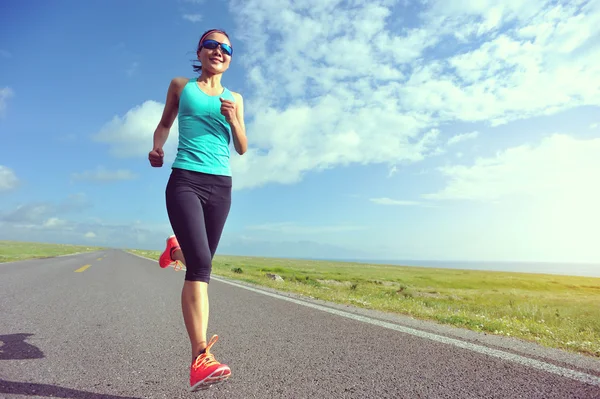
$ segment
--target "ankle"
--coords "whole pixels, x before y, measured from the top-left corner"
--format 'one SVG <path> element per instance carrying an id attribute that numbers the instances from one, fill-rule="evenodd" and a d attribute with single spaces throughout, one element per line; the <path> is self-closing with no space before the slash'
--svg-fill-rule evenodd
<path id="1" fill-rule="evenodd" d="M 194 358 L 194 359 L 206 352 L 207 343 L 205 341 L 201 341 L 203 342 L 200 342 L 192 348 L 192 355 Z"/>
<path id="2" fill-rule="evenodd" d="M 180 247 L 172 247 L 170 250 L 170 256 L 171 260 L 175 261 L 180 260 L 177 255 L 177 251 L 180 251 Z"/>

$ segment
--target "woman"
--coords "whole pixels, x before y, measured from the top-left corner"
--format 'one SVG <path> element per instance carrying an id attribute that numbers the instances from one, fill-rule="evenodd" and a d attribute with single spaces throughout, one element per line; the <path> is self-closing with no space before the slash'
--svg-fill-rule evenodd
<path id="1" fill-rule="evenodd" d="M 243 155 L 247 149 L 242 96 L 223 87 L 221 83 L 222 75 L 229 67 L 233 51 L 228 34 L 222 30 L 212 29 L 202 35 L 197 46 L 197 57 L 201 64 L 193 69 L 201 75 L 196 79 L 174 78 L 170 84 L 162 117 L 154 133 L 154 146 L 149 155 L 150 164 L 154 167 L 162 167 L 164 157 L 163 148 L 174 120 L 178 115 L 179 131 L 179 141 L 177 154 L 165 192 L 167 213 L 175 236 L 167 238 L 167 246 L 158 263 L 164 268 L 175 262 L 182 262 L 187 268 L 181 297 L 184 320 L 191 344 L 192 362 L 190 369 L 190 390 L 195 391 L 226 380 L 231 372 L 228 366 L 218 362 L 209 350 L 219 337 L 215 335 L 207 343 L 207 329 L 209 310 L 207 289 L 212 267 L 212 260 L 216 250 L 230 209 L 232 181 L 229 160 L 230 156 L 229 143 L 232 136 L 236 153 Z"/>

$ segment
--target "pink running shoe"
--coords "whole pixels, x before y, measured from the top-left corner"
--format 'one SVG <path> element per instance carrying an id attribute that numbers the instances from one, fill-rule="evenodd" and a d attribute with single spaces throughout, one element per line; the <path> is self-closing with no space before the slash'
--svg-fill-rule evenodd
<path id="1" fill-rule="evenodd" d="M 176 262 L 176 261 L 172 259 L 172 255 L 175 250 L 180 249 L 180 247 L 175 235 L 171 235 L 166 241 L 166 249 L 161 255 L 159 259 L 159 264 L 161 268 L 166 268 L 172 264 Z"/>
<path id="2" fill-rule="evenodd" d="M 210 353 L 210 349 L 218 339 L 218 335 L 213 335 L 213 336 L 208 343 L 205 352 L 199 355 L 192 364 L 190 368 L 190 386 L 189 390 L 192 392 L 203 389 L 206 389 L 213 385 L 223 382 L 229 378 L 231 374 L 231 371 L 229 367 L 216 361 L 214 355 Z"/>

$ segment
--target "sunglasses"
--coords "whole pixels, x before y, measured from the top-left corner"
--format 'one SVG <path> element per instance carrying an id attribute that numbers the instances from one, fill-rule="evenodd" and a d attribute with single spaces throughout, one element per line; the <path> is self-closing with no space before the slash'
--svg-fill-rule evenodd
<path id="1" fill-rule="evenodd" d="M 202 43 L 201 47 L 204 47 L 208 49 L 215 49 L 220 46 L 221 50 L 227 55 L 232 56 L 233 51 L 232 47 L 225 43 L 221 43 L 211 39 L 210 40 L 206 40 Z"/>

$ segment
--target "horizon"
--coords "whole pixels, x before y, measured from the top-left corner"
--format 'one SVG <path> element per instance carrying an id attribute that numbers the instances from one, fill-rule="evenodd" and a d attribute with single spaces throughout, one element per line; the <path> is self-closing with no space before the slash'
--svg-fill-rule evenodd
<path id="1" fill-rule="evenodd" d="M 592 262 L 548 262 L 513 260 L 497 261 L 493 260 L 427 259 L 348 258 L 326 258 L 261 254 L 233 254 L 217 252 L 215 256 L 229 257 L 262 258 L 274 260 L 299 260 L 321 262 L 348 263 L 362 264 L 370 266 L 391 266 L 424 268 L 435 269 L 439 268 L 444 269 L 487 272 L 514 273 L 563 276 L 600 278 L 600 263 Z M 162 248 L 140 248 L 105 246 L 98 246 L 99 250 L 144 251 L 161 253 Z M 48 242 L 28 242 L 9 240 L 1 240 L 11 242 L 51 245 L 60 245 L 92 247 L 83 243 Z M 585 268 L 574 273 L 572 267 L 577 266 Z M 526 269 L 515 269 L 516 266 L 526 266 Z M 556 267 L 548 271 L 547 266 Z"/>
<path id="2" fill-rule="evenodd" d="M 443 1 L 377 1 L 353 5 L 330 0 L 306 8 L 290 2 L 272 3 L 232 0 L 212 5 L 200 0 L 155 1 L 144 6 L 111 0 L 98 4 L 36 2 L 34 7 L 8 0 L 0 20 L 5 39 L 0 45 L 0 133 L 8 150 L 0 162 L 0 239 L 45 242 L 50 240 L 96 246 L 160 250 L 171 233 L 163 193 L 177 146 L 177 121 L 165 146 L 165 166 L 152 169 L 147 160 L 170 80 L 177 76 L 194 77 L 191 59 L 201 33 L 215 26 L 228 31 L 235 53 L 222 84 L 244 96 L 249 151 L 241 157 L 232 151 L 233 203 L 217 254 L 295 258 L 376 259 L 452 262 L 592 264 L 600 276 L 600 248 L 596 240 L 600 217 L 600 186 L 594 183 L 600 163 L 600 87 L 589 82 L 600 82 L 600 2 L 583 1 L 575 5 L 568 1 L 453 4 Z M 170 29 L 154 29 L 156 19 Z M 31 49 L 44 67 L 32 60 Z"/>

